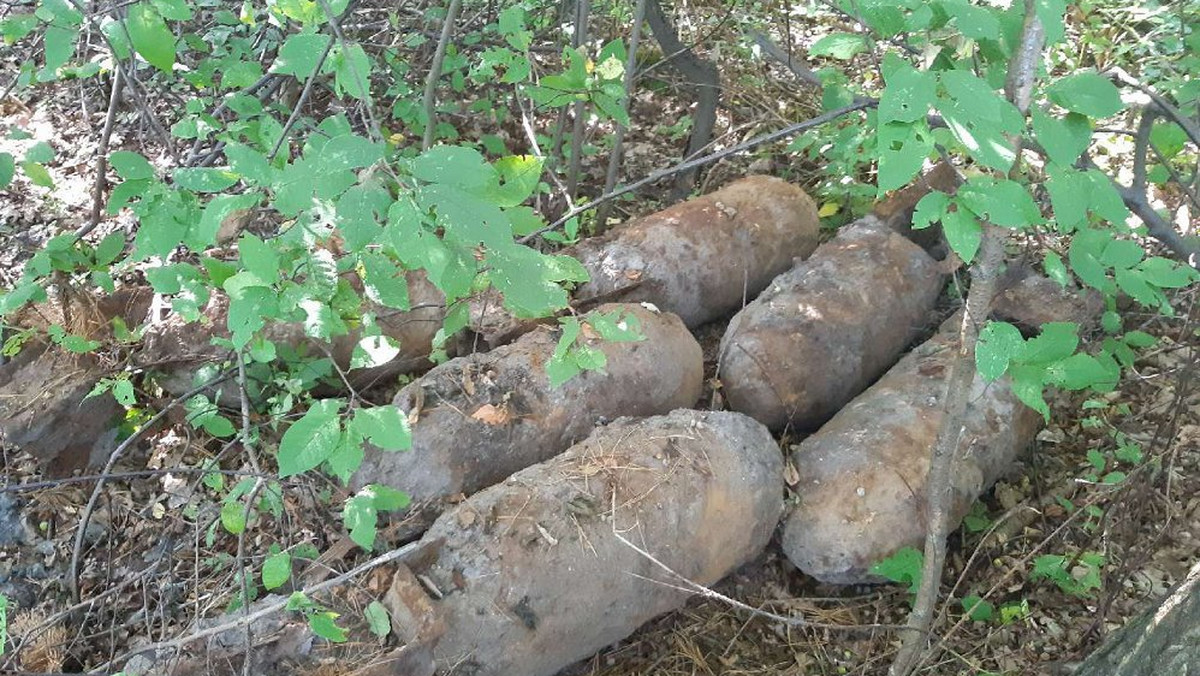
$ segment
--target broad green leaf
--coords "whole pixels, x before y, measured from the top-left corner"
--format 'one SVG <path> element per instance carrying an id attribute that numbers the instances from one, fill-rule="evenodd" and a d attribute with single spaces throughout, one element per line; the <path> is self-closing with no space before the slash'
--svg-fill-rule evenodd
<path id="1" fill-rule="evenodd" d="M 136 405 L 136 399 L 133 385 L 131 381 L 126 378 L 119 378 L 113 383 L 112 390 L 113 397 L 119 404 L 128 408 Z"/>
<path id="2" fill-rule="evenodd" d="M 349 430 L 386 451 L 399 451 L 411 448 L 411 432 L 407 418 L 397 407 L 389 405 L 356 409 L 353 417 L 348 426 Z"/>
<path id="3" fill-rule="evenodd" d="M 54 182 L 46 167 L 39 163 L 33 162 L 22 162 L 20 166 L 27 177 L 33 184 L 41 187 L 50 188 L 54 188 Z"/>
<path id="4" fill-rule="evenodd" d="M 350 187 L 336 202 L 337 217 L 345 248 L 348 252 L 361 252 L 370 244 L 375 242 L 385 229 L 379 223 L 388 212 L 393 200 L 388 190 L 376 181 L 366 181 Z"/>
<path id="5" fill-rule="evenodd" d="M 185 0 L 151 0 L 165 19 L 177 21 L 187 21 L 191 19 L 193 15 L 192 10 Z"/>
<path id="6" fill-rule="evenodd" d="M 42 73 L 38 78 L 43 81 L 49 81 L 56 78 L 56 72 L 66 64 L 74 54 L 79 31 L 77 27 L 54 24 L 47 27 L 44 34 L 45 65 Z"/>
<path id="7" fill-rule="evenodd" d="M 1162 257 L 1149 257 L 1138 266 L 1148 283 L 1163 288 L 1182 288 L 1200 279 L 1200 273 L 1190 266 Z"/>
<path id="8" fill-rule="evenodd" d="M 375 508 L 379 511 L 393 511 L 406 508 L 411 502 L 410 496 L 403 492 L 383 485 L 372 484 L 369 487 L 373 496 L 373 501 Z"/>
<path id="9" fill-rule="evenodd" d="M 978 220 L 966 209 L 960 208 L 953 211 L 947 211 L 942 218 L 942 224 L 947 243 L 954 252 L 966 263 L 972 262 L 981 244 L 982 238 L 982 228 Z"/>
<path id="10" fill-rule="evenodd" d="M 1112 282 L 1107 275 L 1108 267 L 1101 262 L 1102 255 L 1112 238 L 1111 232 L 1099 229 L 1089 228 L 1076 233 L 1072 239 L 1068 253 L 1068 261 L 1073 272 L 1084 283 L 1102 292 L 1111 292 L 1115 290 Z"/>
<path id="11" fill-rule="evenodd" d="M 809 55 L 815 57 L 825 56 L 841 60 L 849 60 L 867 49 L 866 39 L 863 35 L 855 33 L 832 33 L 817 40 L 809 49 Z"/>
<path id="12" fill-rule="evenodd" d="M 15 160 L 12 154 L 5 152 L 0 152 L 0 189 L 7 188 L 11 183 L 15 173 Z"/>
<path id="13" fill-rule="evenodd" d="M 277 459 L 281 478 L 292 476 L 317 467 L 332 455 L 341 439 L 342 433 L 339 412 L 344 403 L 340 398 L 315 401 L 302 418 L 289 426 L 280 441 Z"/>
<path id="14" fill-rule="evenodd" d="M 1086 174 L 1070 169 L 1051 168 L 1047 173 L 1049 179 L 1046 186 L 1057 223 L 1061 231 L 1069 232 L 1086 223 L 1091 191 L 1091 182 Z"/>
<path id="15" fill-rule="evenodd" d="M 1166 300 L 1161 291 L 1150 285 L 1141 271 L 1134 269 L 1116 269 L 1114 275 L 1115 282 L 1119 288 L 1135 300 L 1148 307 L 1158 307 L 1166 304 Z"/>
<path id="16" fill-rule="evenodd" d="M 514 207 L 520 205 L 532 195 L 539 185 L 544 160 L 533 155 L 506 156 L 493 164 L 502 182 L 493 194 L 493 199 L 500 207 Z"/>
<path id="17" fill-rule="evenodd" d="M 1022 228 L 1042 223 L 1042 219 L 1038 207 L 1024 185 L 1008 179 L 993 179 L 989 177 L 973 177 L 964 184 L 957 194 L 957 201 L 978 215 L 999 226 L 1014 228 Z"/>
<path id="18" fill-rule="evenodd" d="M 172 71 L 176 58 L 176 40 L 160 14 L 151 4 L 141 2 L 129 8 L 126 24 L 134 50 L 152 65 L 167 73 Z"/>
<path id="19" fill-rule="evenodd" d="M 366 100 L 369 95 L 371 68 L 371 61 L 361 46 L 355 43 L 348 45 L 334 57 L 333 62 L 335 69 L 335 90 L 341 95 L 345 94 L 360 100 Z"/>
<path id="20" fill-rule="evenodd" d="M 275 281 L 279 276 L 280 261 L 278 251 L 272 246 L 251 233 L 243 233 L 238 243 L 239 257 L 244 268 L 259 279 L 269 284 Z"/>
<path id="21" fill-rule="evenodd" d="M 1048 249 L 1045 254 L 1043 268 L 1047 276 L 1061 286 L 1066 287 L 1070 280 L 1070 276 L 1062 259 L 1058 254 Z"/>
<path id="22" fill-rule="evenodd" d="M 1145 251 L 1140 244 L 1134 241 L 1125 239 L 1113 239 L 1104 250 L 1099 261 L 1107 266 L 1120 269 L 1130 268 L 1138 264 L 1145 257 Z"/>
<path id="23" fill-rule="evenodd" d="M 1013 365 L 1011 372 L 1011 383 L 1013 392 L 1021 402 L 1030 408 L 1042 414 L 1045 420 L 1049 418 L 1049 407 L 1043 396 L 1045 368 L 1041 365 L 1032 366 L 1026 365 Z"/>
<path id="24" fill-rule="evenodd" d="M 201 167 L 194 168 L 179 168 L 174 170 L 173 178 L 176 185 L 185 189 L 203 193 L 211 193 L 220 192 L 235 184 L 239 178 L 237 174 L 225 169 Z"/>
<path id="25" fill-rule="evenodd" d="M 44 164 L 52 162 L 55 157 L 55 153 L 51 145 L 44 141 L 39 141 L 29 148 L 27 150 L 24 157 L 24 161 Z"/>
<path id="26" fill-rule="evenodd" d="M 1046 364 L 1067 358 L 1074 353 L 1079 344 L 1078 331 L 1078 326 L 1070 322 L 1050 322 L 1042 326 L 1040 334 L 1026 341 L 1019 360 L 1025 364 Z"/>
<path id="27" fill-rule="evenodd" d="M 0 37 L 3 37 L 5 44 L 11 45 L 22 39 L 37 28 L 38 22 L 37 17 L 31 13 L 26 13 L 20 14 L 14 13 L 0 21 Z"/>
<path id="28" fill-rule="evenodd" d="M 305 81 L 314 72 L 321 57 L 332 38 L 328 35 L 312 33 L 298 33 L 290 36 L 280 48 L 277 56 L 269 71 L 273 73 L 292 75 L 301 81 Z"/>
<path id="29" fill-rule="evenodd" d="M 979 335 L 975 358 L 977 370 L 982 378 L 987 382 L 993 382 L 1004 374 L 1012 360 L 1022 354 L 1024 340 L 1019 330 L 1013 325 L 1003 322 L 989 321 Z"/>
<path id="30" fill-rule="evenodd" d="M 880 125 L 893 122 L 914 122 L 924 118 L 933 104 L 935 97 L 935 77 L 927 71 L 918 71 L 906 63 L 897 66 L 889 74 L 885 74 L 886 85 L 878 107 L 878 118 Z"/>
<path id="31" fill-rule="evenodd" d="M 1153 145 L 1165 158 L 1170 159 L 1176 156 L 1186 147 L 1188 139 L 1187 134 L 1179 125 L 1173 122 L 1156 122 L 1152 128 L 1150 136 L 1150 141 Z"/>
<path id="32" fill-rule="evenodd" d="M 531 248 L 510 244 L 502 248 L 489 250 L 487 258 L 492 267 L 489 276 L 494 287 L 504 295 L 504 306 L 520 317 L 539 317 L 549 315 L 567 304 L 567 292 L 554 280 L 546 276 L 553 270 L 543 262 L 548 258 Z"/>
<path id="33" fill-rule="evenodd" d="M 924 558 L 922 552 L 912 547 L 904 547 L 885 559 L 871 566 L 870 572 L 893 581 L 907 586 L 910 593 L 916 592 L 920 582 Z"/>
<path id="34" fill-rule="evenodd" d="M 373 600 L 364 611 L 364 616 L 368 623 L 368 627 L 373 634 L 380 638 L 386 638 L 391 630 L 390 617 L 384 605 L 379 600 Z"/>
<path id="35" fill-rule="evenodd" d="M 1057 80 L 1047 87 L 1046 92 L 1051 101 L 1070 111 L 1098 119 L 1112 116 L 1124 109 L 1118 89 L 1110 80 L 1094 72 L 1081 72 Z"/>
<path id="36" fill-rule="evenodd" d="M 138 153 L 126 151 L 118 151 L 110 153 L 109 162 L 121 177 L 126 180 L 153 179 L 155 175 L 154 169 L 147 159 Z"/>
<path id="37" fill-rule="evenodd" d="M 249 183 L 261 186 L 269 186 L 275 174 L 275 170 L 269 165 L 266 155 L 246 145 L 231 142 L 226 145 L 224 152 L 232 170 L 238 174 Z"/>
<path id="38" fill-rule="evenodd" d="M 309 615 L 308 620 L 309 625 L 315 634 L 333 643 L 341 643 L 347 640 L 347 631 L 336 624 L 337 614 L 330 611 L 326 611 Z"/>
<path id="39" fill-rule="evenodd" d="M 1109 389 L 1117 383 L 1111 372 L 1100 363 L 1095 357 L 1082 353 L 1076 353 L 1054 364 L 1048 369 L 1051 382 L 1069 390 L 1080 390 L 1091 387 L 1096 387 L 1100 389 Z"/>
<path id="40" fill-rule="evenodd" d="M 997 40 L 1000 35 L 1000 23 L 990 8 L 972 5 L 965 0 L 953 0 L 942 3 L 942 6 L 949 15 L 955 18 L 959 30 L 965 37 L 977 40 Z"/>
<path id="41" fill-rule="evenodd" d="M 117 230 L 106 236 L 96 247 L 94 255 L 95 264 L 101 266 L 105 266 L 115 261 L 124 249 L 126 242 L 125 234 L 122 230 Z"/>
<path id="42" fill-rule="evenodd" d="M 239 195 L 232 195 L 224 194 L 215 196 L 205 208 L 199 223 L 190 229 L 184 241 L 187 246 L 194 251 L 202 251 L 216 244 L 217 237 L 221 227 L 225 220 L 238 212 L 252 208 L 260 203 L 262 196 L 256 192 L 250 192 Z"/>
<path id="43" fill-rule="evenodd" d="M 292 568 L 292 563 L 290 554 L 284 550 L 268 556 L 263 565 L 261 576 L 263 586 L 268 590 L 273 590 L 284 585 L 291 576 Z"/>
<path id="44" fill-rule="evenodd" d="M 413 160 L 413 175 L 427 182 L 451 186 L 479 195 L 486 195 L 495 189 L 499 180 L 498 173 L 479 152 L 472 148 L 458 146 L 438 145 L 429 149 Z"/>
<path id="45" fill-rule="evenodd" d="M 359 257 L 363 267 L 363 281 L 365 295 L 374 303 L 398 310 L 408 310 L 410 306 L 407 280 L 403 270 L 384 254 L 372 251 L 366 251 Z"/>
<path id="46" fill-rule="evenodd" d="M 343 513 L 343 521 L 349 533 L 351 540 L 367 551 L 371 551 L 375 540 L 377 528 L 377 512 L 371 487 L 367 487 L 346 501 Z"/>
<path id="47" fill-rule="evenodd" d="M 220 521 L 225 530 L 231 534 L 237 535 L 243 532 L 246 528 L 245 507 L 239 501 L 234 500 L 225 502 L 222 506 L 220 513 Z"/>
<path id="48" fill-rule="evenodd" d="M 122 61 L 129 59 L 132 53 L 132 48 L 126 30 L 121 21 L 115 19 L 110 16 L 105 16 L 101 23 L 101 32 L 107 37 L 106 41 L 115 56 Z"/>
<path id="49" fill-rule="evenodd" d="M 1075 113 L 1069 113 L 1062 119 L 1045 114 L 1040 108 L 1034 107 L 1031 112 L 1033 128 L 1037 141 L 1046 151 L 1050 159 L 1066 167 L 1072 166 L 1090 144 L 1092 127 L 1088 117 Z"/>
<path id="50" fill-rule="evenodd" d="M 878 190 L 882 193 L 904 187 L 921 169 L 934 147 L 934 139 L 925 123 L 921 121 L 913 124 L 894 123 L 882 124 L 878 129 L 878 139 L 879 157 L 877 181 Z"/>

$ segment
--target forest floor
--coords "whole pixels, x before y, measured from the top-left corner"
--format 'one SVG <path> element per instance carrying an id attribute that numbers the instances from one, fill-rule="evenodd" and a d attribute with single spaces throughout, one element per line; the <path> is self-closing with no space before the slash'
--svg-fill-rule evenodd
<path id="1" fill-rule="evenodd" d="M 1173 318 L 1127 311 L 1126 319 L 1159 339 L 1111 394 L 1091 400 L 1062 394 L 1051 401 L 1053 416 L 1017 473 L 988 492 L 968 526 L 955 531 L 942 597 L 978 594 L 996 609 L 987 620 L 965 619 L 962 607 L 949 607 L 935 629 L 940 643 L 926 674 L 1049 674 L 1086 654 L 1107 633 L 1154 602 L 1200 558 L 1200 399 L 1195 375 L 1200 354 L 1200 292 L 1190 288 L 1175 295 Z M 0 590 L 14 602 L 8 616 L 10 633 L 27 638 L 21 664 L 28 671 L 78 671 L 139 645 L 176 636 L 197 618 L 221 612 L 233 596 L 235 538 L 211 536 L 205 527 L 220 508 L 192 475 L 161 472 L 178 466 L 196 467 L 220 452 L 178 424 L 153 434 L 115 470 L 150 474 L 109 482 L 90 525 L 80 567 L 81 604 L 71 603 L 66 580 L 76 527 L 93 484 L 83 481 L 54 483 L 35 490 L 0 493 L 0 525 L 22 516 L 37 531 L 29 544 L 0 547 Z M 699 598 L 566 672 L 572 676 L 884 674 L 897 645 L 894 635 L 855 628 L 865 624 L 903 624 L 909 607 L 909 593 L 896 584 L 847 588 L 820 584 L 796 571 L 772 544 L 763 555 L 719 584 L 714 591 L 789 621 L 749 614 L 718 598 Z M 34 135 L 27 140 L 0 139 L 0 151 L 47 140 L 57 153 L 48 166 L 57 186 L 52 192 L 20 181 L 0 198 L 0 282 L 13 283 L 24 260 L 56 233 L 80 226 L 89 212 L 98 131 L 108 94 L 94 79 L 40 88 L 32 99 L 0 99 L 0 129 L 14 124 Z M 812 114 L 820 105 L 782 69 L 759 62 L 757 71 L 723 73 L 730 85 L 718 125 L 717 148 Z M 369 556 L 346 545 L 332 501 L 317 496 L 339 490 L 316 477 L 290 481 L 276 528 L 325 552 L 300 577 L 309 580 L 354 566 Z M 810 189 L 823 178 L 818 167 L 776 146 L 751 157 L 733 157 L 706 170 L 703 192 L 751 172 L 774 173 Z M 661 123 L 632 129 L 624 175 L 644 177 L 681 152 L 683 141 Z M 350 674 L 383 650 L 363 627 L 352 628 L 352 642 L 327 648 L 322 674 Z M 161 166 L 169 163 L 161 144 L 131 107 L 120 111 L 112 149 L 136 149 Z M 633 119 L 679 120 L 687 103 L 669 89 L 670 76 L 659 72 L 668 89 L 638 95 Z M 371 575 L 327 600 L 351 618 L 385 581 Z M 7 486 L 43 481 L 34 460 L 14 448 L 3 449 Z M 1071 559 L 1075 586 L 1036 577 L 1036 560 L 1047 553 Z M 619 206 L 618 219 L 655 211 L 665 190 L 649 189 Z M 585 163 L 584 185 L 602 186 L 606 156 L 600 152 Z M 698 331 L 710 362 L 724 325 L 717 322 Z M 1142 448 L 1140 462 L 1118 460 L 1118 438 Z M 1096 479 L 1117 468 L 1125 479 L 1110 485 Z M 844 631 L 805 627 L 805 621 L 844 626 Z M 109 230 L 129 226 L 127 215 L 106 222 Z M 801 439 L 781 438 L 784 451 Z M 152 405 L 154 393 L 139 393 Z"/>

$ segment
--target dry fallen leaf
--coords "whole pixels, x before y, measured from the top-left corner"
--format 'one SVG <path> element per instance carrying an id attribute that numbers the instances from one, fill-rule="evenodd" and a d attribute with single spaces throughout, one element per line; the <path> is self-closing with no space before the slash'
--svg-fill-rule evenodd
<path id="1" fill-rule="evenodd" d="M 498 407 L 491 404 L 485 404 L 478 409 L 472 414 L 472 418 L 489 425 L 498 426 L 507 425 L 511 420 L 511 416 L 506 407 L 502 406 Z"/>

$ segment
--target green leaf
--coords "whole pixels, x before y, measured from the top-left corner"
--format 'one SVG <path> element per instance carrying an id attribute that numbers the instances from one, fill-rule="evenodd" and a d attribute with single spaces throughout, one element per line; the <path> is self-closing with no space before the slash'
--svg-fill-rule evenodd
<path id="1" fill-rule="evenodd" d="M 343 513 L 343 521 L 348 530 L 351 540 L 367 551 L 372 551 L 377 532 L 377 513 L 371 488 L 367 487 L 346 501 Z"/>
<path id="2" fill-rule="evenodd" d="M 1124 109 L 1118 89 L 1110 80 L 1094 72 L 1083 72 L 1067 76 L 1052 83 L 1045 91 L 1052 102 L 1070 111 L 1098 119 L 1112 116 Z"/>
<path id="3" fill-rule="evenodd" d="M 1047 171 L 1049 180 L 1046 184 L 1054 214 L 1060 231 L 1069 232 L 1086 223 L 1090 203 L 1091 181 L 1085 173 L 1068 169 L 1062 170 L 1052 167 Z"/>
<path id="4" fill-rule="evenodd" d="M 314 72 L 321 57 L 324 53 L 332 38 L 328 35 L 312 33 L 298 33 L 290 36 L 280 48 L 276 58 L 270 69 L 271 73 L 294 75 L 299 81 L 305 81 Z"/>
<path id="5" fill-rule="evenodd" d="M 411 499 L 409 495 L 401 491 L 382 485 L 372 484 L 369 487 L 373 495 L 373 499 L 375 508 L 380 511 L 393 511 L 406 508 L 411 503 Z"/>
<path id="6" fill-rule="evenodd" d="M 843 33 L 839 32 L 826 35 L 815 42 L 809 49 L 809 55 L 813 57 L 825 56 L 841 60 L 849 60 L 860 53 L 866 51 L 867 47 L 866 39 L 863 35 L 854 33 Z"/>
<path id="7" fill-rule="evenodd" d="M 402 269 L 383 253 L 368 251 L 359 256 L 363 267 L 363 281 L 365 296 L 374 303 L 398 310 L 408 310 L 410 306 L 407 280 Z"/>
<path id="8" fill-rule="evenodd" d="M 367 100 L 369 93 L 371 66 L 371 61 L 361 46 L 356 43 L 350 43 L 332 59 L 335 70 L 335 89 L 339 95 L 345 94 L 360 100 Z"/>
<path id="9" fill-rule="evenodd" d="M 330 611 L 325 612 L 315 613 L 309 616 L 308 621 L 310 627 L 315 634 L 331 642 L 338 643 L 347 641 L 347 631 L 336 624 L 336 619 L 339 615 Z"/>
<path id="10" fill-rule="evenodd" d="M 119 378 L 114 383 L 112 389 L 112 394 L 118 403 L 128 408 L 136 405 L 136 399 L 133 385 L 131 381 L 126 378 Z"/>
<path id="11" fill-rule="evenodd" d="M 1070 281 L 1070 277 L 1062 258 L 1054 251 L 1046 250 L 1043 268 L 1047 276 L 1061 286 L 1065 288 Z"/>
<path id="12" fill-rule="evenodd" d="M 153 179 L 155 175 L 154 169 L 147 159 L 138 153 L 126 151 L 114 151 L 109 156 L 109 162 L 117 173 L 125 180 Z"/>
<path id="13" fill-rule="evenodd" d="M 46 168 L 41 164 L 34 162 L 22 162 L 21 167 L 29 180 L 35 185 L 48 188 L 54 188 L 54 181 Z"/>
<path id="14" fill-rule="evenodd" d="M 1091 140 L 1092 126 L 1090 121 L 1086 116 L 1075 113 L 1069 113 L 1062 119 L 1050 116 L 1036 106 L 1031 111 L 1033 128 L 1037 141 L 1046 151 L 1051 161 L 1056 162 L 1066 167 L 1071 166 L 1088 147 Z"/>
<path id="15" fill-rule="evenodd" d="M 261 576 L 263 586 L 268 590 L 273 590 L 285 584 L 291 576 L 292 568 L 292 563 L 290 554 L 284 550 L 268 556 L 263 565 Z"/>
<path id="16" fill-rule="evenodd" d="M 939 97 L 937 106 L 955 139 L 964 146 L 974 159 L 998 171 L 1007 171 L 1015 159 L 1015 154 L 1008 136 L 1019 131 L 1024 127 L 1023 118 L 1013 105 L 1007 101 L 985 81 L 966 70 L 951 70 L 942 72 L 939 79 L 946 91 L 946 97 Z"/>
<path id="17" fill-rule="evenodd" d="M 1012 365 L 1010 373 L 1012 390 L 1019 400 L 1030 408 L 1042 414 L 1048 422 L 1049 416 L 1049 407 L 1043 396 L 1045 368 L 1041 365 L 1032 366 L 1026 365 Z"/>
<path id="18" fill-rule="evenodd" d="M 348 425 L 349 430 L 386 451 L 399 451 L 411 448 L 411 432 L 407 418 L 396 406 L 386 405 L 377 407 L 356 409 Z"/>
<path id="19" fill-rule="evenodd" d="M 172 71 L 176 58 L 176 42 L 174 36 L 157 10 L 144 1 L 128 8 L 127 26 L 132 45 L 136 52 L 152 65 L 167 73 Z"/>
<path id="20" fill-rule="evenodd" d="M 1024 344 L 1024 340 L 1019 330 L 1013 325 L 1003 322 L 989 321 L 979 335 L 975 357 L 977 371 L 986 382 L 993 382 L 1003 375 L 1014 358 L 1022 354 Z"/>
<path id="21" fill-rule="evenodd" d="M 253 191 L 238 195 L 221 194 L 214 197 L 205 208 L 198 223 L 189 229 L 184 241 L 187 246 L 194 251 L 202 251 L 216 244 L 217 236 L 224 221 L 236 212 L 252 208 L 260 203 L 262 195 Z"/>
<path id="22" fill-rule="evenodd" d="M 1026 341 L 1024 349 L 1019 360 L 1026 364 L 1046 364 L 1067 358 L 1074 353 L 1078 346 L 1078 326 L 1071 322 L 1051 322 L 1043 325 L 1039 335 Z"/>
<path id="23" fill-rule="evenodd" d="M 71 26 L 51 25 L 46 28 L 43 39 L 44 45 L 45 63 L 44 70 L 39 75 L 39 81 L 49 81 L 57 78 L 57 71 L 68 62 L 75 51 L 75 46 L 79 33 L 78 28 Z"/>
<path id="24" fill-rule="evenodd" d="M 23 159 L 27 162 L 34 162 L 44 164 L 54 161 L 55 153 L 51 145 L 44 141 L 40 141 L 28 148 Z"/>
<path id="25" fill-rule="evenodd" d="M 123 251 L 126 243 L 125 234 L 122 230 L 117 230 L 106 236 L 96 247 L 94 254 L 94 263 L 99 266 L 104 266 L 108 265 L 117 259 Z"/>
<path id="26" fill-rule="evenodd" d="M 468 192 L 480 195 L 489 194 L 498 184 L 499 179 L 496 169 L 486 162 L 485 158 L 476 150 L 468 147 L 440 145 L 432 147 L 413 160 L 413 174 L 418 178 L 428 182 L 456 187 Z"/>
<path id="27" fill-rule="evenodd" d="M 1090 355 L 1080 353 L 1076 353 L 1052 365 L 1048 370 L 1049 381 L 1068 390 L 1080 390 L 1090 387 L 1096 387 L 1100 389 L 1110 389 L 1116 385 L 1116 380 L 1111 372 L 1106 368 L 1095 358 Z"/>
<path id="28" fill-rule="evenodd" d="M 15 161 L 12 154 L 5 152 L 0 152 L 0 190 L 7 188 L 11 183 L 15 173 Z"/>
<path id="29" fill-rule="evenodd" d="M 391 630 L 390 617 L 384 605 L 379 600 L 374 600 L 367 607 L 364 612 L 364 616 L 368 623 L 368 627 L 373 634 L 380 638 L 386 638 Z"/>
<path id="30" fill-rule="evenodd" d="M 223 191 L 236 183 L 239 178 L 237 174 L 226 169 L 199 167 L 195 168 L 184 168 L 174 169 L 173 178 L 176 185 L 185 189 L 203 193 L 210 193 Z"/>
<path id="31" fill-rule="evenodd" d="M 265 186 L 270 185 L 277 171 L 269 165 L 266 155 L 246 145 L 230 142 L 225 147 L 224 152 L 230 164 L 232 171 L 240 175 L 242 179 L 254 185 Z"/>
<path id="32" fill-rule="evenodd" d="M 995 611 L 994 605 L 977 595 L 970 595 L 961 599 L 961 604 L 964 611 L 972 621 L 983 622 L 991 619 Z"/>
<path id="33" fill-rule="evenodd" d="M 220 521 L 225 530 L 231 534 L 238 535 L 244 531 L 246 526 L 245 506 L 235 500 L 225 502 L 222 506 L 220 513 Z"/>
<path id="34" fill-rule="evenodd" d="M 286 478 L 317 467 L 326 460 L 336 451 L 342 435 L 339 413 L 344 403 L 340 398 L 315 401 L 302 418 L 289 426 L 280 441 L 277 459 L 281 478 Z"/>
<path id="35" fill-rule="evenodd" d="M 971 5 L 964 0 L 957 0 L 949 2 L 944 2 L 942 6 L 948 14 L 956 19 L 957 26 L 964 37 L 977 40 L 997 40 L 1000 35 L 1000 23 L 990 8 Z"/>
<path id="36" fill-rule="evenodd" d="M 925 122 L 921 121 L 913 124 L 896 123 L 880 124 L 877 137 L 879 157 L 877 183 L 880 193 L 904 187 L 923 167 L 926 159 L 934 149 L 934 139 Z"/>
<path id="37" fill-rule="evenodd" d="M 1148 283 L 1163 288 L 1182 288 L 1200 279 L 1200 274 L 1193 267 L 1166 258 L 1154 256 L 1146 259 L 1139 265 L 1139 269 Z"/>
<path id="38" fill-rule="evenodd" d="M 192 10 L 184 0 L 152 0 L 155 6 L 165 19 L 180 21 L 186 21 L 191 19 L 193 15 Z"/>
<path id="39" fill-rule="evenodd" d="M 1139 263 L 1145 255 L 1145 250 L 1135 241 L 1123 239 L 1113 239 L 1105 249 L 1100 259 L 1101 264 L 1115 268 L 1122 269 L 1131 268 Z"/>
<path id="40" fill-rule="evenodd" d="M 890 73 L 885 73 L 886 87 L 881 97 L 878 109 L 878 118 L 880 125 L 892 122 L 914 122 L 924 118 L 933 104 L 936 91 L 936 84 L 933 75 L 926 71 L 918 71 L 906 63 L 896 65 Z"/>
<path id="41" fill-rule="evenodd" d="M 904 547 L 885 559 L 871 566 L 870 572 L 895 582 L 907 585 L 909 593 L 916 593 L 920 583 L 924 558 L 922 552 L 912 547 Z"/>
<path id="42" fill-rule="evenodd" d="M 945 213 L 942 219 L 942 224 L 947 243 L 954 252 L 966 263 L 972 262 L 981 244 L 982 238 L 982 227 L 974 215 L 968 209 L 959 209 Z"/>
<path id="43" fill-rule="evenodd" d="M 962 187 L 957 194 L 957 201 L 966 206 L 973 212 L 998 226 L 1014 228 L 1022 228 L 1042 223 L 1042 219 L 1039 209 L 1025 186 L 1018 182 L 1006 179 L 993 179 L 989 177 L 972 177 Z"/>
<path id="44" fill-rule="evenodd" d="M 278 279 L 280 264 L 279 254 L 276 249 L 253 234 L 248 232 L 243 234 L 238 243 L 239 257 L 244 268 L 263 282 L 270 284 Z"/>

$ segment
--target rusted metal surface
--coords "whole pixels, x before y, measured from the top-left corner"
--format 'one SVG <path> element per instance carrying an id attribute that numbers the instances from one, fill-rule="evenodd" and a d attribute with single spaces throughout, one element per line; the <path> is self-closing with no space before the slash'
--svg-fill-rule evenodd
<path id="1" fill-rule="evenodd" d="M 594 431 L 589 438 L 552 459 L 515 474 L 503 483 L 478 493 L 441 516 L 425 537 L 445 540 L 435 563 L 418 573 L 433 600 L 414 603 L 400 615 L 414 615 L 430 604 L 446 631 L 433 648 L 440 672 L 476 676 L 546 676 L 626 636 L 651 618 L 682 606 L 691 595 L 678 590 L 686 581 L 710 586 L 766 547 L 782 509 L 782 462 L 775 442 L 764 427 L 740 413 L 683 411 L 642 420 L 623 419 Z"/>
<path id="2" fill-rule="evenodd" d="M 868 567 L 905 546 L 922 547 L 928 515 L 925 506 L 930 453 L 944 419 L 946 375 L 958 353 L 961 313 L 945 321 L 933 338 L 914 349 L 869 389 L 844 408 L 820 430 L 792 449 L 791 458 L 799 476 L 795 488 L 801 500 L 785 520 L 782 546 L 789 559 L 804 572 L 828 583 L 856 583 L 876 581 Z M 1013 468 L 1016 460 L 1030 446 L 1042 424 L 1042 416 L 1018 401 L 1006 377 L 989 384 L 976 376 L 965 418 L 953 476 L 953 519 L 956 524 L 980 494 Z M 1029 328 L 1048 321 L 1073 320 L 1085 325 L 1093 323 L 1103 307 L 1090 292 L 1067 292 L 1045 278 L 1027 275 L 1003 291 L 1003 317 Z"/>
<path id="3" fill-rule="evenodd" d="M 773 280 L 769 288 L 733 318 L 721 343 L 719 374 L 726 399 L 732 408 L 752 416 L 773 430 L 813 431 L 888 368 L 926 324 L 944 280 L 937 263 L 917 245 L 871 218 L 846 227 L 805 261 Z"/>
<path id="4" fill-rule="evenodd" d="M 362 338 L 361 330 L 353 330 L 326 343 L 309 337 L 300 322 L 273 322 L 264 327 L 260 335 L 272 342 L 316 356 L 328 356 L 347 373 L 347 379 L 356 387 L 365 387 L 398 375 L 428 368 L 432 342 L 445 316 L 444 296 L 420 271 L 406 274 L 411 310 L 401 311 L 373 305 L 382 334 L 397 342 L 400 352 L 387 363 L 367 368 L 349 369 L 355 347 Z M 191 389 L 194 374 L 202 366 L 227 360 L 231 355 L 228 349 L 212 344 L 213 337 L 229 338 L 227 296 L 214 296 L 203 310 L 201 321 L 188 323 L 180 315 L 172 313 L 161 319 L 152 317 L 142 348 L 134 355 L 136 365 L 161 372 L 160 384 L 173 394 Z M 224 404 L 235 405 L 238 396 L 234 384 L 227 384 L 219 395 Z"/>
<path id="5" fill-rule="evenodd" d="M 759 293 L 777 275 L 791 267 L 795 259 L 807 257 L 818 245 L 819 221 L 814 203 L 800 188 L 773 177 L 750 176 L 711 193 L 630 222 L 596 238 L 586 240 L 563 252 L 579 259 L 591 275 L 591 281 L 581 286 L 573 296 L 580 303 L 611 301 L 648 302 L 680 316 L 690 328 L 734 312 Z"/>
<path id="6" fill-rule="evenodd" d="M 549 384 L 545 364 L 552 358 L 560 332 L 544 326 L 495 351 L 452 359 L 401 390 L 393 401 L 412 421 L 413 450 L 394 453 L 369 448 L 362 466 L 351 481 L 355 488 L 371 483 L 383 483 L 408 492 L 416 500 L 437 500 L 463 493 L 468 494 L 498 482 L 511 473 L 555 455 L 588 435 L 596 424 L 622 416 L 652 415 L 695 404 L 701 393 L 703 364 L 700 347 L 678 317 L 632 304 L 612 304 L 598 309 L 606 313 L 617 311 L 636 317 L 646 340 L 635 342 L 595 342 L 608 358 L 605 370 L 583 372 L 556 389 Z"/>

